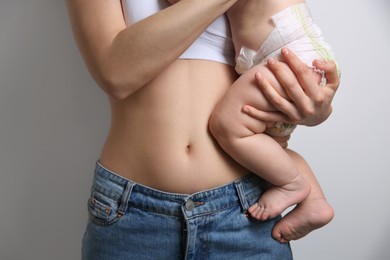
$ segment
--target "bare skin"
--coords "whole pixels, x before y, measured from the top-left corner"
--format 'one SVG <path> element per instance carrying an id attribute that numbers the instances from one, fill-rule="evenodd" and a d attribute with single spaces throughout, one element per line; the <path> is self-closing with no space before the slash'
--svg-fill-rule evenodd
<path id="1" fill-rule="evenodd" d="M 120 1 L 95 0 L 92 5 L 89 0 L 66 0 L 76 41 L 88 68 L 96 81 L 109 97 L 112 116 L 110 131 L 102 151 L 100 159 L 104 166 L 125 177 L 160 190 L 187 194 L 223 185 L 248 174 L 247 170 L 227 156 L 216 143 L 208 130 L 209 117 L 218 100 L 223 96 L 235 80 L 236 75 L 231 67 L 220 63 L 202 60 L 176 60 L 179 56 L 215 18 L 221 15 L 237 1 L 230 0 L 183 0 L 176 5 L 129 26 L 125 24 Z M 266 96 L 276 108 L 277 112 L 263 113 L 250 106 L 246 113 L 262 119 L 286 117 L 293 120 L 317 124 L 323 121 L 329 116 L 331 108 L 330 104 L 335 91 L 323 94 L 325 101 L 320 103 L 303 93 L 299 93 L 292 99 L 297 107 L 286 107 L 284 103 L 274 102 L 279 98 L 263 81 L 258 86 L 265 90 Z M 311 93 L 320 91 L 312 82 L 309 74 L 302 69 L 302 65 L 298 62 L 290 69 L 281 68 L 276 65 L 273 70 L 278 80 L 291 82 L 290 88 L 301 86 L 297 79 L 304 79 L 301 85 Z M 338 82 L 336 77 L 331 83 L 337 88 Z M 164 42 L 164 48 L 158 48 L 161 42 Z M 331 74 L 334 69 L 329 68 L 327 74 Z M 295 72 L 291 78 L 291 69 Z M 313 113 L 306 113 L 312 109 Z"/>
<path id="2" fill-rule="evenodd" d="M 291 156 L 292 151 L 284 151 L 267 135 L 263 134 L 267 127 L 272 126 L 272 121 L 256 121 L 241 114 L 241 108 L 250 105 L 262 111 L 276 111 L 262 95 L 254 90 L 256 84 L 252 82 L 253 74 L 257 73 L 258 77 L 266 78 L 279 95 L 288 100 L 289 94 L 279 83 L 265 64 L 260 64 L 245 73 L 235 82 L 229 91 L 218 104 L 213 113 L 211 124 L 211 130 L 221 146 L 237 161 L 255 173 L 271 182 L 274 186 L 261 197 L 258 202 L 250 207 L 249 212 L 256 219 L 263 220 L 278 215 L 290 206 L 303 201 L 310 193 L 310 189 L 303 175 L 308 176 L 314 188 L 313 194 L 319 193 L 323 195 L 319 186 L 308 167 L 301 167 L 300 172 L 297 168 L 296 156 Z M 273 28 L 271 16 L 277 12 L 291 5 L 305 2 L 300 0 L 288 1 L 259 0 L 255 1 L 240 0 L 227 11 L 230 22 L 237 55 L 243 45 L 256 51 L 266 39 Z M 295 234 L 305 234 L 330 221 L 333 215 L 325 212 L 334 212 L 328 203 L 322 203 L 316 204 L 316 208 L 309 207 L 307 202 L 300 206 L 283 221 L 285 227 L 290 225 L 295 227 Z M 296 239 L 302 236 L 289 234 L 286 228 L 281 228 L 277 237 L 275 232 L 273 236 L 281 242 L 291 239 Z M 319 81 L 320 77 L 316 73 L 312 71 L 313 77 Z M 276 61 L 271 59 L 268 64 L 272 66 Z M 278 158 L 278 164 L 271 163 L 275 161 L 271 158 Z"/>
<path id="3" fill-rule="evenodd" d="M 282 213 L 285 209 L 302 201 L 310 194 L 310 186 L 306 179 L 302 177 L 297 168 L 295 163 L 289 155 L 273 138 L 268 135 L 263 133 L 268 126 L 272 126 L 273 122 L 268 123 L 263 121 L 253 119 L 242 112 L 242 107 L 248 104 L 252 105 L 264 111 L 275 111 L 275 109 L 267 100 L 259 90 L 256 83 L 253 79 L 255 74 L 259 72 L 282 91 L 282 88 L 269 69 L 263 65 L 258 65 L 245 73 L 237 79 L 230 89 L 218 103 L 212 114 L 210 121 L 210 128 L 213 135 L 224 150 L 238 162 L 274 185 L 271 189 L 267 190 L 259 199 L 258 203 L 249 208 L 249 212 L 253 218 L 260 220 L 265 220 L 269 218 L 273 218 Z M 275 158 L 278 158 L 276 163 Z"/>
<path id="4" fill-rule="evenodd" d="M 298 154 L 293 151 L 287 150 L 296 163 L 299 170 L 304 176 L 311 183 L 312 187 L 310 195 L 305 200 L 299 204 L 276 224 L 273 230 L 272 234 L 274 238 L 281 242 L 286 242 L 299 239 L 316 229 L 320 228 L 329 223 L 334 218 L 334 211 L 327 201 L 323 193 L 319 184 L 315 178 L 314 175 L 306 161 Z"/>
<path id="5" fill-rule="evenodd" d="M 307 163 L 301 156 L 293 151 L 287 150 L 294 159 L 297 164 L 298 169 L 310 184 L 311 191 L 308 197 L 285 216 L 275 225 L 272 234 L 274 238 L 283 243 L 292 240 L 300 239 L 312 231 L 321 227 L 327 224 L 333 219 L 334 213 L 333 209 L 327 201 L 319 184 Z M 279 112 L 265 112 L 249 105 L 244 106 L 243 111 L 252 117 L 261 120 L 271 121 L 278 120 L 288 122 L 301 122 L 307 125 L 316 125 L 318 118 L 314 113 L 307 113 L 304 120 L 298 109 L 292 109 L 291 101 L 280 96 L 270 82 L 256 73 L 255 77 L 263 94 L 267 94 L 268 100 L 286 114 Z M 318 61 L 313 61 L 316 67 L 325 71 L 327 75 L 328 84 L 324 87 L 320 87 L 307 89 L 307 95 L 311 97 L 306 104 L 302 103 L 299 105 L 307 108 L 312 107 L 308 111 L 323 108 L 329 108 L 329 95 L 334 96 L 339 85 L 339 79 L 335 63 L 330 61 L 326 63 Z M 297 77 L 294 83 L 290 81 L 289 71 L 283 70 L 283 63 L 277 61 L 269 67 L 275 74 L 280 82 L 293 87 L 289 87 L 285 88 L 291 98 L 301 94 L 303 90 L 296 86 L 301 82 L 307 81 L 306 84 L 314 84 L 314 78 L 303 78 L 295 71 Z M 285 49 L 282 52 L 283 59 L 291 68 L 299 68 L 299 72 L 312 73 L 306 66 L 300 66 L 300 60 L 291 52 Z M 281 146 L 286 149 L 289 137 L 275 137 Z M 289 121 L 288 118 L 294 118 L 298 121 Z M 289 113 L 289 117 L 285 116 Z"/>
<path id="6" fill-rule="evenodd" d="M 231 160 L 214 141 L 207 129 L 209 116 L 216 103 L 233 82 L 234 78 L 230 67 L 215 62 L 179 60 L 162 72 L 156 80 L 151 81 L 148 85 L 123 101 L 111 100 L 111 107 L 113 112 L 111 129 L 100 158 L 102 164 L 112 170 L 132 180 L 160 190 L 179 193 L 191 193 L 223 185 L 247 175 L 248 171 Z M 222 75 L 216 81 L 214 75 Z M 209 88 L 212 81 L 213 88 Z"/>
<path id="7" fill-rule="evenodd" d="M 148 18 L 129 26 L 125 24 L 120 1 L 96 0 L 92 6 L 88 0 L 67 0 L 76 40 L 91 73 L 104 91 L 108 94 L 112 114 L 110 130 L 101 153 L 100 160 L 103 166 L 127 178 L 160 190 L 187 194 L 223 185 L 247 175 L 248 171 L 230 159 L 215 142 L 208 130 L 208 119 L 216 103 L 235 80 L 236 76 L 232 68 L 225 64 L 201 60 L 177 60 L 178 56 L 188 47 L 211 22 L 235 2 L 226 0 L 202 1 L 185 0 Z M 164 49 L 156 48 L 156 42 L 164 42 Z M 183 33 L 183 26 L 187 29 Z M 154 24 L 159 24 L 157 29 Z"/>
<path id="8" fill-rule="evenodd" d="M 253 50 L 258 50 L 263 42 L 274 28 L 271 18 L 274 14 L 294 4 L 304 3 L 304 0 L 238 0 L 227 12 L 229 18 L 236 54 L 238 54 L 242 46 L 244 46 Z"/>

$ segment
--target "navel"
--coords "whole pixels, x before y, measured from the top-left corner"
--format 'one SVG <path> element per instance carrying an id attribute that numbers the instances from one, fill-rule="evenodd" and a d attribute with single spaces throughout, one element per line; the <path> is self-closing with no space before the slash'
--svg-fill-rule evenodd
<path id="1" fill-rule="evenodd" d="M 190 145 L 189 143 L 186 147 L 186 149 L 185 149 L 187 154 L 190 154 L 192 149 L 191 143 Z"/>

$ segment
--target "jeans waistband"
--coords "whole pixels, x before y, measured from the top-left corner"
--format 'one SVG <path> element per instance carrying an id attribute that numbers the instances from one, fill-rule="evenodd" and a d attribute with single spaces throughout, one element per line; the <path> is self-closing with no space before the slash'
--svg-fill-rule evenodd
<path id="1" fill-rule="evenodd" d="M 165 192 L 134 182 L 119 175 L 105 168 L 98 161 L 96 165 L 93 183 L 92 190 L 101 194 L 119 203 L 118 212 L 124 214 L 129 206 L 152 212 L 167 215 L 178 216 L 183 216 L 187 219 L 209 214 L 228 208 L 237 204 L 241 205 L 243 212 L 246 212 L 249 206 L 256 201 L 268 185 L 264 180 L 253 174 L 222 186 L 190 194 L 182 194 Z"/>

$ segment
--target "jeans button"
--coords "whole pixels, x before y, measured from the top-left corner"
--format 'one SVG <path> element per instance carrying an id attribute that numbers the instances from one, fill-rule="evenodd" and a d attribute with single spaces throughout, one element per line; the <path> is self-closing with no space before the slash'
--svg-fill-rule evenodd
<path id="1" fill-rule="evenodd" d="M 185 206 L 186 210 L 191 211 L 194 209 L 195 205 L 193 201 L 191 200 L 187 200 L 185 204 Z"/>

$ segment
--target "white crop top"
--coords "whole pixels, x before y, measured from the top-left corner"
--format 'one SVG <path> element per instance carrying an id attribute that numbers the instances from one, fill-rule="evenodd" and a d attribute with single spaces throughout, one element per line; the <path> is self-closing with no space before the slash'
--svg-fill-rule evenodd
<path id="1" fill-rule="evenodd" d="M 180 57 L 180 59 L 202 59 L 215 61 L 234 66 L 234 48 L 226 15 L 217 18 L 184 53 Z M 122 0 L 123 11 L 127 25 L 132 24 L 149 16 L 171 5 L 165 0 Z"/>

